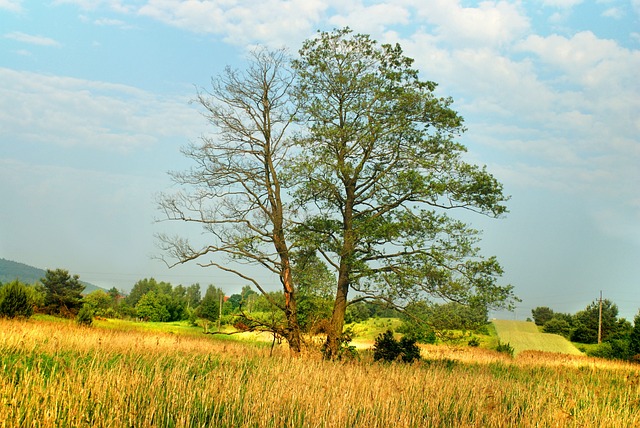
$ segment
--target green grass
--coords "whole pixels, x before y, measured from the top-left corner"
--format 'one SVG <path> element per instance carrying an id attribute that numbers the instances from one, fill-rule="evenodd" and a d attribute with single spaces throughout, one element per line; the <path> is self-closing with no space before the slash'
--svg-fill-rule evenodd
<path id="1" fill-rule="evenodd" d="M 403 322 L 398 318 L 371 318 L 363 322 L 347 324 L 346 328 L 350 327 L 355 334 L 354 341 L 364 341 L 362 342 L 374 341 L 377 336 L 389 329 L 395 331 Z"/>
<path id="2" fill-rule="evenodd" d="M 494 320 L 493 323 L 499 338 L 502 343 L 509 343 L 513 348 L 516 355 L 521 352 L 528 350 L 577 355 L 582 355 L 581 351 L 565 338 L 559 335 L 545 333 L 541 333 L 533 322 L 498 320 Z"/>

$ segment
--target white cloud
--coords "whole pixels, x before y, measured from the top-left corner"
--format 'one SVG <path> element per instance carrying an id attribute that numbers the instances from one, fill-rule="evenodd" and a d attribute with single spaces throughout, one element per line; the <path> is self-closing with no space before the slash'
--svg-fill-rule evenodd
<path id="1" fill-rule="evenodd" d="M 257 2 L 250 0 L 232 0 L 217 2 L 198 0 L 181 1 L 177 0 L 149 0 L 146 4 L 139 8 L 138 13 L 171 25 L 194 32 L 221 35 L 226 42 L 236 45 L 245 45 L 259 43 L 282 46 L 294 44 L 306 37 L 315 30 L 315 24 L 329 7 L 331 2 L 319 0 L 292 0 L 288 1 L 268 0 Z"/>
<path id="2" fill-rule="evenodd" d="M 12 32 L 4 35 L 5 38 L 14 40 L 19 42 L 36 45 L 42 46 L 46 46 L 59 47 L 60 43 L 55 40 L 51 38 L 46 37 L 37 35 L 32 35 L 20 32 Z"/>
<path id="3" fill-rule="evenodd" d="M 350 27 L 361 33 L 370 33 L 383 34 L 388 26 L 408 24 L 411 20 L 411 11 L 406 7 L 396 2 L 390 2 L 377 4 L 366 6 L 358 2 L 349 3 L 345 2 L 328 21 L 337 28 Z"/>
<path id="4" fill-rule="evenodd" d="M 516 4 L 504 1 L 483 1 L 476 7 L 463 7 L 458 0 L 413 0 L 412 4 L 416 8 L 419 17 L 435 27 L 433 32 L 446 42 L 457 47 L 494 47 L 508 44 L 516 40 L 528 31 L 530 27 L 529 20 L 516 2 Z"/>
<path id="5" fill-rule="evenodd" d="M 543 5 L 546 6 L 559 8 L 566 9 L 571 8 L 582 3 L 584 1 L 582 0 L 542 0 Z"/>
<path id="6" fill-rule="evenodd" d="M 23 10 L 22 5 L 22 1 L 20 0 L 0 0 L 0 10 L 6 10 L 12 12 L 22 12 Z"/>
<path id="7" fill-rule="evenodd" d="M 101 8 L 106 8 L 115 12 L 122 13 L 131 13 L 134 9 L 134 5 L 127 5 L 126 1 L 116 0 L 54 0 L 53 5 L 72 4 L 77 6 L 83 10 L 95 10 Z"/>
<path id="8" fill-rule="evenodd" d="M 187 99 L 182 100 L 164 99 L 128 86 L 56 76 L 51 76 L 0 68 L 0 126 L 4 141 L 49 143 L 62 146 L 82 146 L 124 152 L 153 145 L 162 138 L 178 136 L 185 139 L 201 128 L 202 120 L 187 104 Z"/>
<path id="9" fill-rule="evenodd" d="M 609 8 L 602 13 L 602 16 L 607 17 L 609 17 L 615 19 L 621 19 L 624 17 L 624 13 L 621 9 L 616 7 L 611 7 L 613 8 Z"/>

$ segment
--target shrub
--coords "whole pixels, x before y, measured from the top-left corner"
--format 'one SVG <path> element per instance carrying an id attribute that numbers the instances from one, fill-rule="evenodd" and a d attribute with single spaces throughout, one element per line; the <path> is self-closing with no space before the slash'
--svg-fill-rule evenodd
<path id="1" fill-rule="evenodd" d="M 374 360 L 376 361 L 381 360 L 389 362 L 394 361 L 400 358 L 404 362 L 410 363 L 420 359 L 420 350 L 416 343 L 416 339 L 404 336 L 399 342 L 395 339 L 391 330 L 387 330 L 376 338 L 374 346 Z"/>
<path id="2" fill-rule="evenodd" d="M 88 306 L 87 305 L 83 305 L 81 309 L 79 311 L 76 317 L 76 320 L 77 324 L 84 326 L 91 326 L 93 322 L 93 313 L 92 309 Z"/>
<path id="3" fill-rule="evenodd" d="M 510 343 L 503 343 L 499 341 L 497 346 L 496 351 L 507 354 L 513 357 L 514 353 L 514 350 Z"/>
<path id="4" fill-rule="evenodd" d="M 468 346 L 473 347 L 479 347 L 480 343 L 479 339 L 475 337 L 472 337 L 468 342 Z"/>
<path id="5" fill-rule="evenodd" d="M 16 280 L 3 286 L 0 290 L 0 315 L 8 318 L 23 317 L 30 317 L 33 313 L 33 307 L 27 286 Z"/>

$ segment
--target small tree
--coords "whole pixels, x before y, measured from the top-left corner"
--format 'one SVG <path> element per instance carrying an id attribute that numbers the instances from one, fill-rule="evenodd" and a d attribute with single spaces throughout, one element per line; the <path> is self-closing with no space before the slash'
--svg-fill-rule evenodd
<path id="1" fill-rule="evenodd" d="M 553 310 L 548 307 L 537 307 L 532 310 L 532 314 L 534 321 L 535 325 L 541 326 L 553 318 L 554 314 Z"/>
<path id="2" fill-rule="evenodd" d="M 26 286 L 17 280 L 0 287 L 0 316 L 9 318 L 22 317 L 30 317 L 33 313 L 33 306 L 30 298 L 30 294 Z"/>
<path id="3" fill-rule="evenodd" d="M 77 324 L 88 327 L 92 325 L 94 312 L 89 306 L 85 304 L 79 311 L 77 317 L 76 315 L 76 320 Z"/>
<path id="4" fill-rule="evenodd" d="M 223 291 L 213 285 L 209 285 L 201 302 L 196 311 L 197 316 L 211 322 L 219 321 L 220 311 L 220 304 L 224 297 Z"/>
<path id="5" fill-rule="evenodd" d="M 66 316 L 75 315 L 81 307 L 83 303 L 82 293 L 86 287 L 80 283 L 78 274 L 71 276 L 67 270 L 61 269 L 51 270 L 47 269 L 45 277 L 40 280 L 45 290 L 45 297 L 44 302 L 45 306 L 45 310 L 52 314 L 58 314 Z"/>
<path id="6" fill-rule="evenodd" d="M 420 359 L 420 350 L 414 339 L 406 337 L 402 337 L 399 342 L 395 339 L 391 330 L 387 330 L 376 338 L 374 346 L 374 360 L 376 361 L 381 360 L 389 362 L 394 361 L 400 358 L 404 362 L 409 363 Z"/>

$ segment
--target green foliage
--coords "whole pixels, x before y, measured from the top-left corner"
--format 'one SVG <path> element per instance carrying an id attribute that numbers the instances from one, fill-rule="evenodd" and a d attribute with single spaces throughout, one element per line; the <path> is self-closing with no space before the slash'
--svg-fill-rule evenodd
<path id="1" fill-rule="evenodd" d="M 634 324 L 633 329 L 630 334 L 629 343 L 629 350 L 632 357 L 640 355 L 640 310 L 634 318 Z"/>
<path id="2" fill-rule="evenodd" d="M 553 317 L 544 323 L 543 330 L 545 333 L 556 334 L 560 335 L 568 339 L 571 335 L 572 331 L 572 327 L 566 319 L 559 318 L 557 317 Z"/>
<path id="3" fill-rule="evenodd" d="M 492 216 L 499 216 L 506 211 L 502 185 L 483 168 L 463 162 L 465 147 L 454 140 L 464 131 L 462 118 L 451 108 L 452 99 L 435 96 L 435 82 L 420 80 L 418 70 L 412 68 L 413 59 L 405 57 L 399 45 L 379 44 L 366 35 L 353 33 L 349 28 L 319 34 L 305 42 L 292 66 L 298 77 L 294 95 L 300 108 L 298 118 L 308 126 L 297 140 L 301 155 L 292 160 L 290 183 L 296 186 L 296 202 L 309 208 L 307 219 L 295 230 L 297 239 L 326 257 L 339 270 L 335 310 L 339 319 L 343 319 L 349 289 L 397 302 L 407 296 L 426 295 L 447 297 L 456 301 L 481 303 L 486 307 L 508 306 L 513 300 L 512 287 L 497 284 L 502 271 L 495 258 L 483 259 L 478 248 L 479 232 L 448 215 L 450 209 L 466 208 Z"/>
<path id="4" fill-rule="evenodd" d="M 512 357 L 514 356 L 514 348 L 509 344 L 511 343 L 504 343 L 500 341 L 498 341 L 498 346 L 497 344 L 496 350 L 497 352 L 504 353 Z"/>
<path id="5" fill-rule="evenodd" d="M 374 344 L 374 361 L 382 360 L 388 362 L 395 361 L 400 359 L 404 362 L 409 363 L 420 359 L 420 350 L 415 340 L 404 336 L 398 342 L 395 338 L 391 330 L 387 330 L 377 337 Z"/>
<path id="6" fill-rule="evenodd" d="M 67 270 L 60 269 L 54 270 L 46 270 L 45 277 L 40 279 L 45 291 L 44 305 L 47 312 L 51 314 L 59 314 L 65 316 L 72 316 L 76 314 L 81 307 L 83 303 L 82 293 L 85 287 L 80 283 L 78 274 L 71 276 Z"/>
<path id="7" fill-rule="evenodd" d="M 600 358 L 612 359 L 627 360 L 631 359 L 634 355 L 630 349 L 629 343 L 627 340 L 619 339 L 612 339 L 585 350 L 587 355 Z"/>
<path id="8" fill-rule="evenodd" d="M 220 304 L 221 300 L 224 296 L 222 290 L 212 285 L 209 285 L 203 298 L 196 312 L 198 317 L 211 321 L 218 321 L 220 314 Z"/>
<path id="9" fill-rule="evenodd" d="M 84 297 L 84 307 L 88 307 L 92 312 L 96 316 L 105 316 L 108 309 L 113 308 L 115 303 L 111 293 L 108 293 L 101 290 L 97 290 L 90 293 Z"/>
<path id="10" fill-rule="evenodd" d="M 464 305 L 459 303 L 453 302 L 442 304 L 434 304 L 424 301 L 418 301 L 406 306 L 403 316 L 403 326 L 397 331 L 408 335 L 421 343 L 435 343 L 436 339 L 435 331 L 443 332 L 446 331 L 477 331 L 487 325 L 488 312 L 486 308 L 483 304 L 471 305 Z"/>
<path id="11" fill-rule="evenodd" d="M 166 306 L 166 298 L 154 291 L 150 291 L 142 296 L 138 301 L 136 308 L 137 315 L 146 320 L 156 322 L 165 322 L 170 320 L 171 315 Z"/>
<path id="12" fill-rule="evenodd" d="M 598 339 L 599 309 L 599 301 L 594 301 L 584 310 L 579 312 L 574 315 L 574 330 L 571 335 L 572 342 L 587 343 L 597 343 Z M 614 303 L 607 299 L 602 301 L 602 328 L 601 333 L 603 342 L 611 338 L 615 338 L 625 334 L 625 331 L 630 327 L 623 323 L 619 323 L 617 318 L 618 312 L 618 307 Z"/>
<path id="13" fill-rule="evenodd" d="M 84 304 L 76 316 L 76 320 L 77 324 L 89 327 L 92 326 L 94 313 L 90 306 Z"/>
<path id="14" fill-rule="evenodd" d="M 0 287 L 0 316 L 9 318 L 22 317 L 30 317 L 33 313 L 33 305 L 28 286 L 17 280 L 15 280 Z"/>
<path id="15" fill-rule="evenodd" d="M 468 346 L 473 347 L 479 347 L 480 343 L 480 340 L 476 337 L 472 337 L 468 342 Z"/>
<path id="16" fill-rule="evenodd" d="M 553 318 L 554 314 L 553 310 L 547 307 L 539 307 L 532 309 L 532 314 L 535 324 L 539 326 L 542 326 Z"/>

